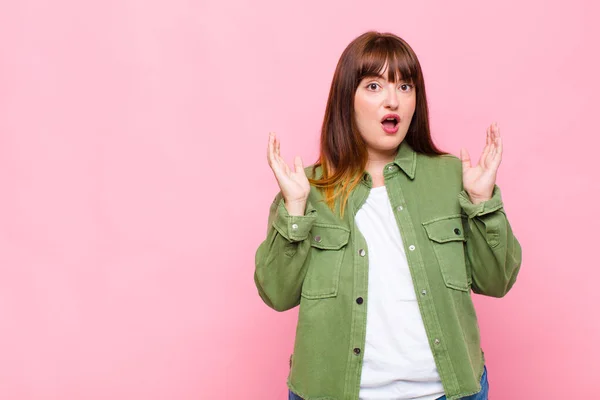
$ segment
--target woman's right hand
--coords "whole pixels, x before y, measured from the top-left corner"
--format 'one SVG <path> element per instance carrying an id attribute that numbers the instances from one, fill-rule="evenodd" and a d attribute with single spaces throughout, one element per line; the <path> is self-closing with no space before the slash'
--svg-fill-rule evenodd
<path id="1" fill-rule="evenodd" d="M 291 215 L 304 215 L 304 210 L 310 191 L 310 185 L 305 173 L 302 161 L 299 156 L 295 156 L 294 168 L 293 172 L 280 155 L 280 144 L 276 137 L 275 133 L 271 132 L 269 135 L 268 149 L 267 156 L 268 162 L 276 178 L 285 202 L 286 208 Z"/>

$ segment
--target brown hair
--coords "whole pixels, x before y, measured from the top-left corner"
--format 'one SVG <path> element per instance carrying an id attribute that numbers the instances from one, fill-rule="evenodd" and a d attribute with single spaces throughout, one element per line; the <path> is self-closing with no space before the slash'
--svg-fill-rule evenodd
<path id="1" fill-rule="evenodd" d="M 416 107 L 405 140 L 416 152 L 433 155 L 445 154 L 434 145 L 430 134 L 428 108 L 422 71 L 417 56 L 409 45 L 401 38 L 393 34 L 369 31 L 356 38 L 346 47 L 339 60 L 332 80 L 321 132 L 319 159 L 313 167 L 313 175 L 318 166 L 322 166 L 322 177 L 318 179 L 309 179 L 310 183 L 317 187 L 324 193 L 325 201 L 333 211 L 336 198 L 341 198 L 340 211 L 342 217 L 350 193 L 359 183 L 368 160 L 367 147 L 359 132 L 355 122 L 354 99 L 357 88 L 363 77 L 378 76 L 387 65 L 388 80 L 394 82 L 403 79 L 413 84 L 416 90 Z"/>

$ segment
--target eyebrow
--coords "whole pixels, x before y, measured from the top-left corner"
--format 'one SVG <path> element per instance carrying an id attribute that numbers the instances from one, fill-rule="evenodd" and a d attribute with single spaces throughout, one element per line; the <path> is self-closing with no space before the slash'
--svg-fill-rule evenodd
<path id="1" fill-rule="evenodd" d="M 368 75 L 363 78 L 363 79 L 376 78 L 382 79 L 387 81 L 387 77 L 384 76 L 380 74 L 371 74 L 373 75 Z M 397 81 L 399 82 L 411 82 L 412 84 L 412 79 L 408 79 L 402 78 Z"/>

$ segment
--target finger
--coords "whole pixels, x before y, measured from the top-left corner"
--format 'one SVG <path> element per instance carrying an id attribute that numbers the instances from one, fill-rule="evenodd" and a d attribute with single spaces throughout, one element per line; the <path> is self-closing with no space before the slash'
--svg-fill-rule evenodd
<path id="1" fill-rule="evenodd" d="M 494 125 L 494 140 L 497 142 L 501 135 L 500 134 L 500 130 L 499 126 L 497 122 L 495 122 Z"/>
<path id="2" fill-rule="evenodd" d="M 276 154 L 276 158 L 282 169 L 286 174 L 288 176 L 289 176 L 291 171 L 289 167 L 283 158 L 278 154 Z"/>
<path id="3" fill-rule="evenodd" d="M 281 156 L 280 149 L 280 141 L 276 139 L 275 146 L 275 156 L 277 160 L 280 164 L 283 171 L 289 176 L 291 171 L 289 167 L 285 161 Z"/>
<path id="4" fill-rule="evenodd" d="M 486 140 L 488 143 L 484 148 L 480 157 L 477 165 L 480 165 L 485 166 L 486 161 L 489 154 L 492 148 L 491 140 L 489 137 L 489 131 L 488 129 L 487 137 L 488 139 Z"/>
<path id="5" fill-rule="evenodd" d="M 500 130 L 498 125 L 496 121 L 495 126 L 495 135 L 494 139 L 496 144 L 497 150 L 497 152 L 501 153 L 502 151 L 502 149 L 501 144 L 502 146 L 501 139 Z"/>
<path id="6" fill-rule="evenodd" d="M 494 134 L 493 130 L 491 130 L 490 133 L 490 152 L 489 152 L 490 154 L 495 151 L 496 147 L 495 135 Z"/>
<path id="7" fill-rule="evenodd" d="M 503 150 L 502 138 L 499 135 L 497 139 L 497 144 L 498 152 L 501 157 Z"/>
<path id="8" fill-rule="evenodd" d="M 490 151 L 490 152 L 487 159 L 486 160 L 486 166 L 490 166 L 494 159 L 497 152 L 495 145 Z"/>
<path id="9" fill-rule="evenodd" d="M 274 134 L 275 133 L 271 132 L 269 134 L 267 150 L 267 158 L 269 165 L 271 165 L 273 161 L 273 150 L 274 138 Z"/>
<path id="10" fill-rule="evenodd" d="M 496 168 L 500 164 L 502 157 L 502 142 L 501 137 L 498 137 L 497 140 L 498 143 L 496 152 L 494 157 L 493 162 L 494 163 Z"/>
<path id="11" fill-rule="evenodd" d="M 490 126 L 486 128 L 486 145 L 483 150 L 479 160 L 478 165 L 479 165 L 486 162 L 485 161 L 491 149 L 493 142 L 492 144 L 491 131 L 491 124 Z"/>
<path id="12" fill-rule="evenodd" d="M 495 171 L 493 172 L 497 171 L 501 161 L 501 157 L 500 157 L 498 152 L 496 150 L 493 155 L 491 155 L 486 167 L 486 170 Z"/>
<path id="13" fill-rule="evenodd" d="M 469 154 L 466 148 L 461 148 L 460 152 L 460 156 L 462 164 L 462 168 L 463 172 L 471 168 L 471 163 Z"/>
<path id="14" fill-rule="evenodd" d="M 300 156 L 296 156 L 295 159 L 294 166 L 295 168 L 295 172 L 301 175 L 305 175 L 305 173 L 302 160 Z"/>
<path id="15" fill-rule="evenodd" d="M 484 166 L 487 160 L 487 158 L 490 152 L 492 147 L 491 144 L 489 144 L 485 146 L 480 157 L 477 165 L 482 165 Z"/>
<path id="16" fill-rule="evenodd" d="M 496 124 L 496 131 L 495 129 L 496 136 L 495 134 L 496 145 L 500 148 L 497 150 L 502 151 L 500 147 L 501 147 L 502 143 L 500 133 L 500 126 L 499 128 L 497 121 Z"/>
<path id="17" fill-rule="evenodd" d="M 492 162 L 495 157 L 497 154 L 498 150 L 497 145 L 498 145 L 497 138 L 499 137 L 499 133 L 496 121 L 490 125 L 489 129 L 490 141 L 490 150 L 488 156 L 487 154 L 486 162 Z"/>
<path id="18" fill-rule="evenodd" d="M 286 172 L 287 176 L 290 176 L 292 171 L 291 170 L 291 169 L 285 161 L 281 158 L 280 158 Z"/>
<path id="19" fill-rule="evenodd" d="M 282 162 L 278 159 L 275 153 L 275 144 L 277 140 L 276 134 L 273 131 L 270 136 L 268 156 L 269 164 L 278 181 L 281 177 L 285 170 L 282 166 Z"/>
<path id="20" fill-rule="evenodd" d="M 285 173 L 281 165 L 277 160 L 273 160 L 273 161 L 270 166 L 278 182 L 279 182 Z"/>
<path id="21" fill-rule="evenodd" d="M 276 142 L 276 154 L 279 155 L 280 155 L 280 142 L 278 139 Z"/>
<path id="22" fill-rule="evenodd" d="M 499 130 L 497 124 L 497 122 L 494 122 L 491 127 L 492 150 L 490 154 L 490 161 L 493 161 L 498 153 L 498 146 Z"/>
<path id="23" fill-rule="evenodd" d="M 499 162 L 501 159 L 500 146 L 496 144 L 493 149 L 493 150 L 490 155 L 489 160 L 489 164 L 490 168 L 492 168 L 496 169 L 499 164 Z M 498 144 L 498 139 L 496 139 L 496 141 Z"/>
<path id="24" fill-rule="evenodd" d="M 497 121 L 491 125 L 492 131 L 493 151 L 490 152 L 489 161 L 489 167 L 496 171 L 501 161 L 502 151 L 502 144 L 499 127 Z"/>

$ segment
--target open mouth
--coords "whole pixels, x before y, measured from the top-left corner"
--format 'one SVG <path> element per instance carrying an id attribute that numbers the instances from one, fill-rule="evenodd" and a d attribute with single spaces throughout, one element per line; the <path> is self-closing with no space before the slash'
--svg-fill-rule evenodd
<path id="1" fill-rule="evenodd" d="M 385 116 L 384 116 L 381 122 L 384 130 L 389 133 L 394 133 L 397 129 L 397 127 L 400 121 L 400 119 L 399 115 L 395 114 L 389 114 Z"/>
<path id="2" fill-rule="evenodd" d="M 394 129 L 397 125 L 399 121 L 395 118 L 397 117 L 389 117 L 391 118 L 387 118 L 382 121 L 384 128 L 389 129 Z"/>

